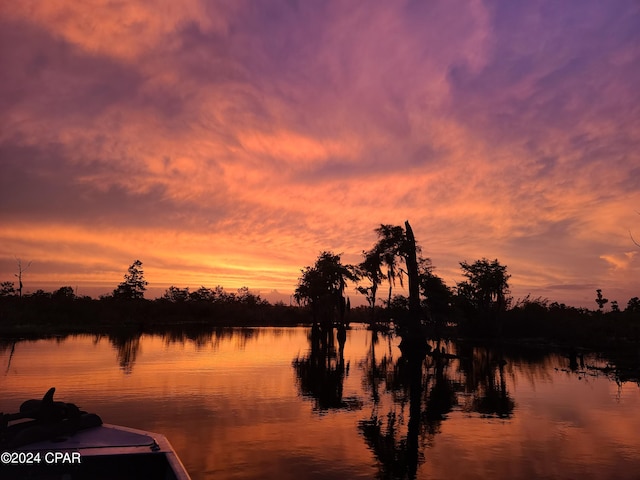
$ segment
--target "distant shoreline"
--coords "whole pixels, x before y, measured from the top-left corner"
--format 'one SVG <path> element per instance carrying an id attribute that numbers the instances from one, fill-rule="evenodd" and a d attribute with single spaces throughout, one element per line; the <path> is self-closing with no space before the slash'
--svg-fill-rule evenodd
<path id="1" fill-rule="evenodd" d="M 208 329 L 232 327 L 275 327 L 310 326 L 314 323 L 311 312 L 304 307 L 264 302 L 243 302 L 237 300 L 222 302 L 147 300 L 122 301 L 111 299 L 32 297 L 0 297 L 0 338 L 5 339 L 73 334 L 149 333 L 177 329 L 204 331 Z M 424 325 L 428 338 L 468 338 L 483 341 L 527 342 L 604 350 L 619 348 L 640 347 L 640 317 L 639 313 L 590 311 L 561 305 L 545 308 L 537 303 L 521 308 L 515 308 L 505 311 L 498 322 L 488 326 L 481 321 L 452 317 L 440 318 L 438 322 Z M 372 311 L 366 307 L 355 307 L 348 312 L 346 320 L 353 323 L 369 323 Z M 388 310 L 376 307 L 376 319 L 381 322 L 381 329 L 385 329 L 385 319 L 394 318 L 397 325 L 407 313 L 402 310 Z"/>
<path id="2" fill-rule="evenodd" d="M 180 328 L 196 328 L 201 329 L 222 327 L 289 326 L 304 324 L 312 325 L 303 308 L 280 305 L 262 304 L 258 305 L 224 304 L 174 303 L 159 301 L 124 301 L 81 299 L 66 300 L 5 298 L 0 300 L 0 336 L 5 337 L 85 333 L 90 334 L 99 334 L 115 332 L 138 332 Z"/>

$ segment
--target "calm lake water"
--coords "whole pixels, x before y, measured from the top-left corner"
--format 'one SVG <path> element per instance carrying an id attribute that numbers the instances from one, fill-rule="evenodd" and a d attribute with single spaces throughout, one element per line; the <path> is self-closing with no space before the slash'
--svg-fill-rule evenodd
<path id="1" fill-rule="evenodd" d="M 397 340 L 356 327 L 348 331 L 345 342 L 323 335 L 312 337 L 309 328 L 224 329 L 204 334 L 143 335 L 136 338 L 83 335 L 6 344 L 1 347 L 0 412 L 15 412 L 26 398 L 40 398 L 49 387 L 56 386 L 56 399 L 75 403 L 86 410 L 100 414 L 103 421 L 163 433 L 169 438 L 193 479 L 290 479 L 417 478 L 421 479 L 608 478 L 640 478 L 640 390 L 637 383 L 617 381 L 602 369 L 607 362 L 592 355 L 574 358 L 532 350 L 497 350 L 452 343 L 439 345 L 448 355 L 428 358 L 419 366 L 402 361 Z"/>

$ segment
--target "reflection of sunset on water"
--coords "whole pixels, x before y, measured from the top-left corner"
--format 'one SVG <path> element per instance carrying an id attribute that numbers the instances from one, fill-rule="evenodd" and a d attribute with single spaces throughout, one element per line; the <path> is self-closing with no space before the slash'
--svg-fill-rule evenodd
<path id="1" fill-rule="evenodd" d="M 73 336 L 57 339 L 17 342 L 11 355 L 11 344 L 3 347 L 0 357 L 4 370 L 0 411 L 13 411 L 26 398 L 40 397 L 49 386 L 55 386 L 58 400 L 77 402 L 80 407 L 99 413 L 104 421 L 167 434 L 193 478 L 299 478 L 312 472 L 322 478 L 373 478 L 377 472 L 398 472 L 401 465 L 373 447 L 377 435 L 369 422 L 373 415 L 380 420 L 380 434 L 389 433 L 389 418 L 394 418 L 394 435 L 385 439 L 386 449 L 393 443 L 396 453 L 406 452 L 412 401 L 397 340 L 380 335 L 372 350 L 372 332 L 360 329 L 349 329 L 342 353 L 345 367 L 340 393 L 342 401 L 324 407 L 313 397 L 321 391 L 306 392 L 295 361 L 326 362 L 334 369 L 340 357 L 340 342 L 334 338 L 326 348 L 312 352 L 309 328 L 220 329 L 209 333 L 119 336 Z M 427 356 L 422 369 L 417 478 L 515 478 L 538 477 L 633 478 L 638 469 L 640 390 L 635 382 L 616 383 L 599 369 L 606 361 L 585 354 L 584 365 L 571 372 L 567 356 L 519 347 L 496 350 L 451 342 L 440 344 L 450 357 Z M 333 387 L 333 378 L 323 386 Z"/>
<path id="2" fill-rule="evenodd" d="M 151 299 L 170 285 L 195 287 L 223 285 L 231 291 L 245 285 L 269 300 L 287 300 L 301 269 L 325 249 L 344 254 L 345 263 L 355 263 L 375 239 L 372 230 L 382 223 L 400 224 L 409 218 L 425 252 L 450 287 L 461 278 L 459 262 L 494 257 L 510 268 L 514 297 L 542 297 L 592 309 L 596 287 L 622 306 L 635 295 L 640 264 L 629 231 L 640 237 L 637 112 L 639 103 L 638 10 L 636 2 L 589 0 L 578 5 L 549 2 L 382 2 L 364 5 L 306 2 L 227 3 L 192 1 L 155 6 L 134 2 L 38 2 L 23 0 L 0 7 L 0 61 L 3 67 L 0 85 L 0 281 L 14 280 L 16 257 L 33 264 L 25 278 L 25 291 L 53 290 L 67 284 L 92 297 L 112 291 L 133 259 L 144 261 Z"/>

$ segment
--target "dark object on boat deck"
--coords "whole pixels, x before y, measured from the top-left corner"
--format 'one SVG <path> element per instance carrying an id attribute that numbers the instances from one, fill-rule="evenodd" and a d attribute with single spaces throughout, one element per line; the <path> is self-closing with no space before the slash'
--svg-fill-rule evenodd
<path id="1" fill-rule="evenodd" d="M 26 400 L 20 407 L 20 413 L 26 418 L 31 418 L 46 422 L 55 422 L 69 418 L 75 418 L 80 416 L 80 409 L 75 405 L 71 403 L 59 402 L 54 402 L 53 397 L 55 390 L 54 386 L 47 391 L 42 400 Z"/>
<path id="2" fill-rule="evenodd" d="M 0 426 L 0 445 L 4 448 L 15 448 L 37 441 L 54 439 L 70 435 L 80 430 L 101 425 L 102 421 L 99 416 L 82 411 L 73 403 L 57 402 L 52 401 L 55 388 L 50 388 L 41 400 L 28 400 L 22 403 L 19 414 L 3 414 Z M 16 422 L 16 420 L 33 419 L 30 421 Z"/>

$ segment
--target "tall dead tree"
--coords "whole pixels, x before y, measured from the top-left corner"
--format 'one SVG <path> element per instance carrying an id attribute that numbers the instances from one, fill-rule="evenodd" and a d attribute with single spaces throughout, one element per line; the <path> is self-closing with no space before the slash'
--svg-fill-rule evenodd
<path id="1" fill-rule="evenodd" d="M 21 260 L 22 259 L 16 258 L 17 263 L 18 267 L 18 273 L 13 275 L 18 278 L 19 286 L 18 290 L 20 299 L 22 296 L 23 284 L 22 280 L 22 276 L 25 271 L 31 266 L 32 262 L 32 261 L 29 262 L 26 267 L 23 268 Z"/>
<path id="2" fill-rule="evenodd" d="M 423 358 L 430 349 L 422 328 L 422 310 L 420 305 L 419 286 L 419 276 L 417 256 L 417 247 L 414 234 L 408 221 L 405 221 L 405 239 L 403 247 L 401 250 L 406 264 L 409 290 L 409 320 L 406 333 L 402 340 L 400 347 L 404 355 L 418 359 Z"/>
<path id="3" fill-rule="evenodd" d="M 409 285 L 409 308 L 411 319 L 411 325 L 415 327 L 420 325 L 420 317 L 421 313 L 419 293 L 419 279 L 415 237 L 408 221 L 405 221 L 406 247 L 404 253 L 405 260 Z"/>

